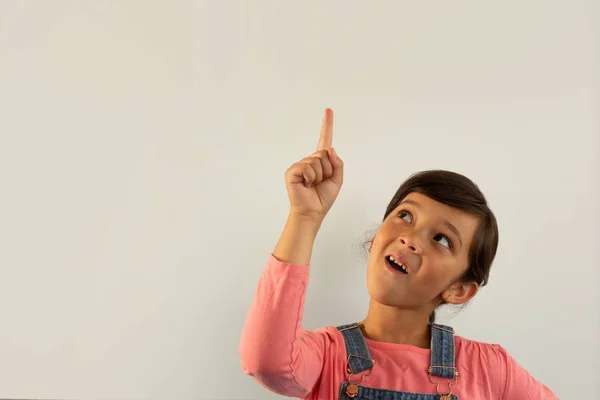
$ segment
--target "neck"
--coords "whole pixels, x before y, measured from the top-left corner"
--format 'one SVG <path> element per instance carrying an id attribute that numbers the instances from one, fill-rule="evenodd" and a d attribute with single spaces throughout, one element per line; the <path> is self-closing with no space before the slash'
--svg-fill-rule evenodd
<path id="1" fill-rule="evenodd" d="M 360 324 L 363 335 L 367 338 L 376 341 L 411 345 L 422 348 L 429 349 L 431 340 L 429 322 L 429 312 L 421 310 L 413 310 L 399 309 L 395 307 L 386 306 L 376 302 L 371 299 L 367 316 Z"/>

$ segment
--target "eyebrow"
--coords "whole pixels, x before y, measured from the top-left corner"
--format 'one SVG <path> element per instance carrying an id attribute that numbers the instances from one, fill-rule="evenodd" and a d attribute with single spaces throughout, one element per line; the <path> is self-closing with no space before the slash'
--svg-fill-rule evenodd
<path id="1" fill-rule="evenodd" d="M 443 220 L 444 225 L 451 231 L 456 235 L 462 247 L 463 244 L 461 236 L 459 230 L 452 224 L 448 221 L 447 220 Z M 409 200 L 405 200 L 400 204 L 406 204 L 404 203 L 410 204 L 416 207 L 416 208 L 420 208 L 420 204 L 418 202 L 408 199 Z"/>

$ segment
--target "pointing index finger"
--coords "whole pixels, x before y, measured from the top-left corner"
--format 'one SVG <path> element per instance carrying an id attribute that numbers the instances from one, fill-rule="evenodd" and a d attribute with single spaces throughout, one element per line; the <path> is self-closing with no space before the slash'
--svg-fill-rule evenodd
<path id="1" fill-rule="evenodd" d="M 327 108 L 323 119 L 319 142 L 318 146 L 317 151 L 326 150 L 332 147 L 333 135 L 333 111 L 329 108 Z"/>

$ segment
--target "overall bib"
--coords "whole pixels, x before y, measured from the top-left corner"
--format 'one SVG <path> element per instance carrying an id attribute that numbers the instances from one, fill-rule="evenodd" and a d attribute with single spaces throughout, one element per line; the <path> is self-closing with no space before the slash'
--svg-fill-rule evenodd
<path id="1" fill-rule="evenodd" d="M 433 323 L 430 323 L 431 331 L 431 356 L 430 367 L 422 373 L 428 373 L 433 386 L 436 386 L 437 394 L 422 394 L 362 386 L 365 376 L 377 373 L 376 361 L 372 359 L 358 323 L 336 327 L 344 336 L 347 358 L 347 368 L 348 378 L 341 384 L 339 400 L 458 400 L 458 396 L 451 393 L 451 385 L 456 384 L 458 377 L 458 372 L 455 366 L 454 341 L 454 330 L 450 327 Z M 441 388 L 450 387 L 449 391 L 443 392 Z"/>

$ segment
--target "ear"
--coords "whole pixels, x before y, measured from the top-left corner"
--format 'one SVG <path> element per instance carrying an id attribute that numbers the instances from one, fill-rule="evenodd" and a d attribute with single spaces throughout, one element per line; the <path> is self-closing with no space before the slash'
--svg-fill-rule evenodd
<path id="1" fill-rule="evenodd" d="M 479 284 L 473 280 L 469 282 L 461 282 L 453 284 L 452 286 L 442 293 L 442 298 L 446 303 L 457 304 L 462 304 L 467 302 L 477 294 L 479 288 Z"/>

